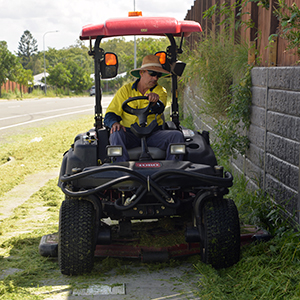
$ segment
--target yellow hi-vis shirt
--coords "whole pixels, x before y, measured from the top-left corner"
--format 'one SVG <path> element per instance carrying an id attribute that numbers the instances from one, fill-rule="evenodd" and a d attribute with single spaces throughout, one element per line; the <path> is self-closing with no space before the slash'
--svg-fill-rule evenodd
<path id="1" fill-rule="evenodd" d="M 114 97 L 106 110 L 106 114 L 111 112 L 117 115 L 122 119 L 119 123 L 125 127 L 131 128 L 129 127 L 136 122 L 138 123 L 138 117 L 127 113 L 122 110 L 122 103 L 130 97 L 143 96 L 136 88 L 137 84 L 137 80 L 135 83 L 129 83 L 121 87 L 116 93 Z M 155 93 L 159 95 L 159 99 L 166 107 L 167 101 L 167 92 L 165 88 L 157 84 L 155 87 L 148 90 L 145 95 L 149 93 Z M 138 109 L 146 107 L 150 103 L 147 99 L 143 100 L 137 100 L 133 101 L 128 104 L 130 107 Z M 147 127 L 155 118 L 155 114 L 150 114 L 147 119 Z M 158 125 L 163 125 L 163 121 L 160 114 L 157 118 Z"/>

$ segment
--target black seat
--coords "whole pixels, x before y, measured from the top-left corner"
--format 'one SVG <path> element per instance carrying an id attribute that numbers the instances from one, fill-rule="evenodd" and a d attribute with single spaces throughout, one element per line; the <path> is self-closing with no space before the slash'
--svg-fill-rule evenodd
<path id="1" fill-rule="evenodd" d="M 165 160 L 166 155 L 166 151 L 159 149 L 161 148 L 153 147 L 148 147 L 148 150 L 153 160 Z M 142 151 L 142 147 L 135 147 L 137 148 L 128 149 L 129 159 L 135 161 L 139 160 Z"/>

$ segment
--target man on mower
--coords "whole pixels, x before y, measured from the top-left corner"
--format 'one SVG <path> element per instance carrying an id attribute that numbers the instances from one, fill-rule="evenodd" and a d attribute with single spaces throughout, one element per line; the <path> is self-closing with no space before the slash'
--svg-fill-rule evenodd
<path id="1" fill-rule="evenodd" d="M 141 143 L 140 139 L 131 132 L 130 126 L 137 121 L 137 117 L 123 111 L 122 107 L 122 103 L 126 100 L 132 97 L 143 96 L 149 97 L 143 101 L 135 101 L 131 102 L 131 106 L 137 109 L 145 107 L 151 102 L 153 102 L 152 112 L 159 109 L 157 102 L 159 99 L 165 106 L 167 102 L 167 93 L 164 87 L 160 86 L 157 82 L 161 76 L 168 76 L 169 72 L 163 69 L 159 61 L 159 57 L 154 55 L 148 55 L 143 58 L 141 67 L 130 72 L 133 76 L 137 78 L 135 82 L 126 84 L 118 90 L 107 109 L 104 121 L 104 125 L 110 128 L 110 145 L 118 145 L 123 147 L 123 156 L 117 158 L 116 161 L 128 161 L 129 157 L 127 149 L 139 147 Z M 147 139 L 147 145 L 150 147 L 157 147 L 166 152 L 166 160 L 174 160 L 175 156 L 169 153 L 169 143 L 183 143 L 184 139 L 182 133 L 177 130 L 162 130 L 163 120 L 161 112 L 157 117 L 158 126 Z M 148 116 L 148 125 L 154 120 L 155 115 L 153 114 Z"/>

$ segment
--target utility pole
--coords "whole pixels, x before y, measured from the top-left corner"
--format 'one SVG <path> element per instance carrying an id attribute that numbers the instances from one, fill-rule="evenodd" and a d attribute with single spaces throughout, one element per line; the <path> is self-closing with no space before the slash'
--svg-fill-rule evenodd
<path id="1" fill-rule="evenodd" d="M 46 78 L 46 71 L 45 56 L 45 35 L 49 33 L 54 33 L 59 31 L 57 30 L 55 31 L 48 31 L 44 33 L 43 38 L 43 48 L 44 64 L 44 73 L 45 85 L 44 90 L 46 96 L 47 91 Z"/>

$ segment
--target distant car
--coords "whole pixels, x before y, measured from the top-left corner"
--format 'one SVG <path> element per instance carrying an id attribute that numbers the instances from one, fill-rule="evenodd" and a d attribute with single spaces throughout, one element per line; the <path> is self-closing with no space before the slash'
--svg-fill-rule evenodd
<path id="1" fill-rule="evenodd" d="M 95 94 L 95 86 L 92 86 L 90 89 L 90 96 L 96 95 Z"/>

